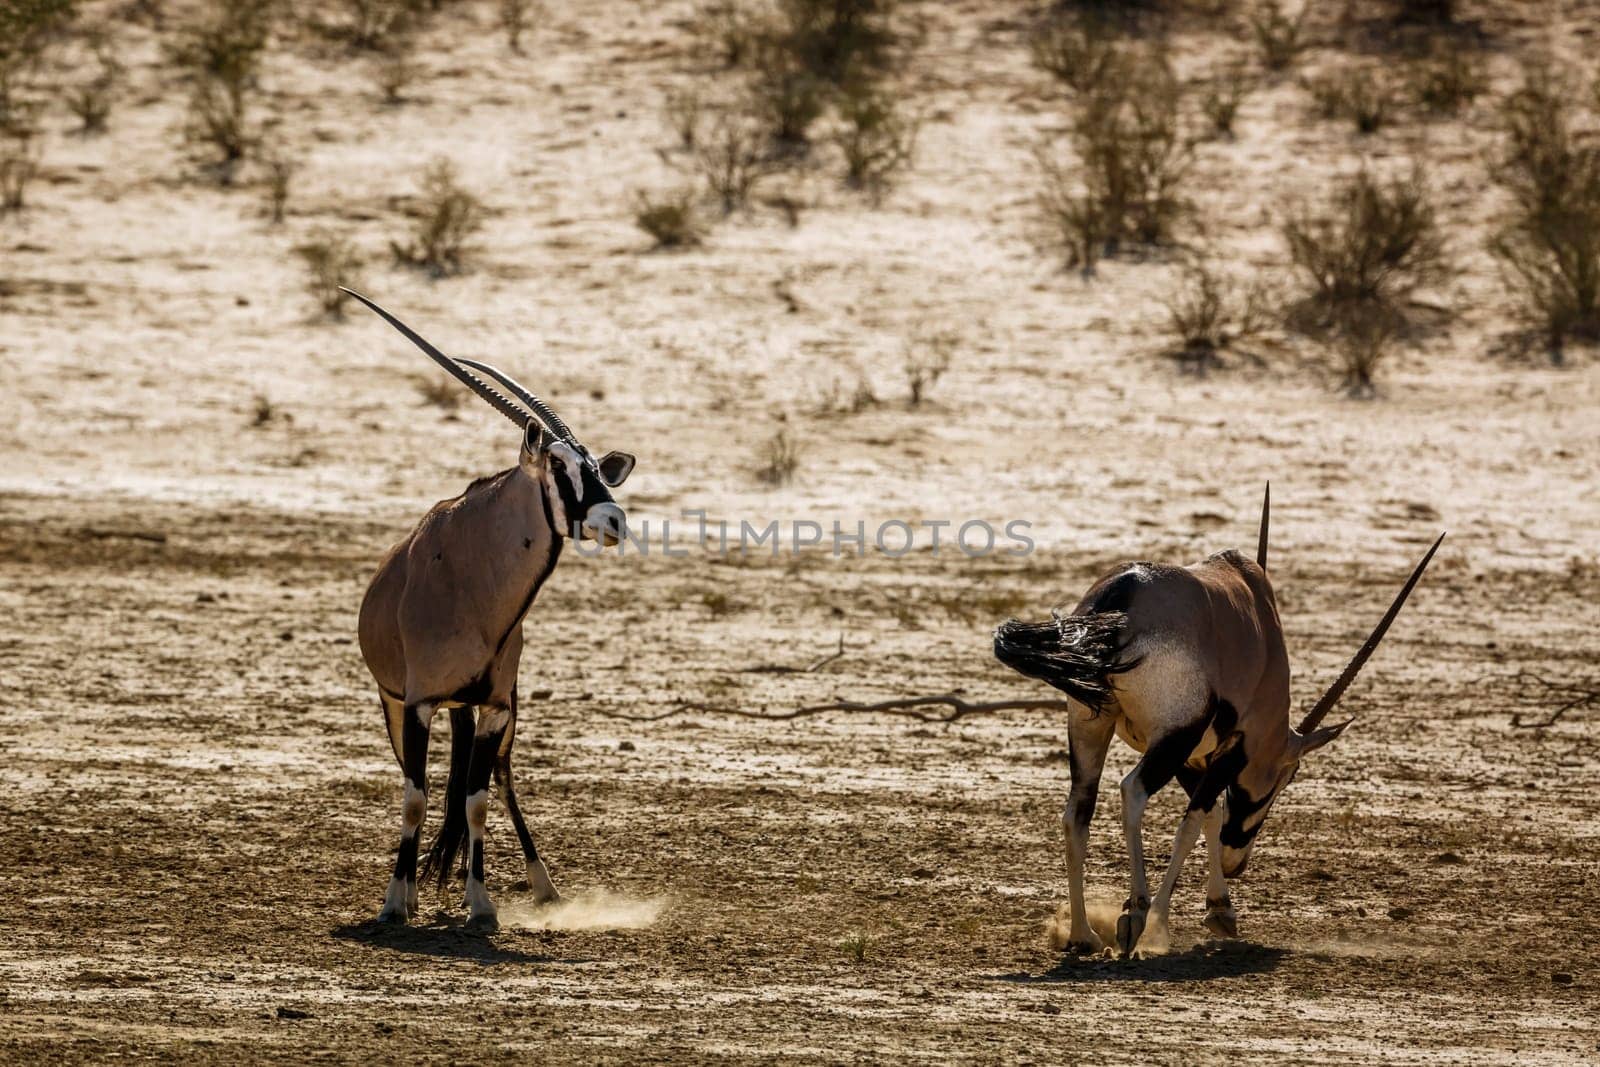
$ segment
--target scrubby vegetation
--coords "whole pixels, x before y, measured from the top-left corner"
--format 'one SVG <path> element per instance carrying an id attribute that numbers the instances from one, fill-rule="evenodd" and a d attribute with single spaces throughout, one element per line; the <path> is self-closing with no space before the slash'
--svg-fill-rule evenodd
<path id="1" fill-rule="evenodd" d="M 1043 182 L 1040 202 L 1048 233 L 1065 254 L 1068 264 L 1090 270 L 1102 255 L 1114 255 L 1127 246 L 1168 244 L 1191 205 L 1183 186 L 1193 158 L 1193 144 L 1182 125 L 1183 88 L 1159 51 L 1145 50 L 1118 80 L 1092 88 L 1077 101 L 1069 130 L 1070 158 L 1060 145 L 1045 143 L 1036 153 Z"/>
<path id="2" fill-rule="evenodd" d="M 1179 288 L 1165 301 L 1168 330 L 1174 342 L 1169 352 L 1181 365 L 1202 375 L 1221 365 L 1221 353 L 1262 332 L 1268 325 L 1269 309 L 1263 290 L 1258 286 L 1242 288 L 1205 261 L 1198 261 L 1184 266 Z"/>
<path id="3" fill-rule="evenodd" d="M 1582 139 L 1574 128 L 1573 87 L 1541 63 L 1527 68 L 1521 85 L 1503 105 L 1504 145 L 1495 178 L 1511 195 L 1514 207 L 1490 244 L 1519 295 L 1523 315 L 1546 336 L 1553 357 L 1560 360 L 1565 342 L 1570 336 L 1600 341 L 1600 146 Z"/>
<path id="4" fill-rule="evenodd" d="M 262 61 L 270 31 L 270 7 L 247 0 L 220 0 L 181 34 L 171 54 L 190 79 L 189 117 L 185 132 L 188 139 L 209 152 L 208 166 L 221 185 L 233 184 L 238 166 L 259 142 L 259 129 L 254 119 L 254 107 Z"/>
<path id="5" fill-rule="evenodd" d="M 342 320 L 345 304 L 350 298 L 340 287 L 359 288 L 362 258 L 356 247 L 347 237 L 323 230 L 293 250 L 307 268 L 307 290 L 325 317 Z"/>
<path id="6" fill-rule="evenodd" d="M 636 194 L 635 224 L 654 240 L 656 247 L 672 248 L 699 244 L 703 234 L 695 202 L 696 194 L 692 188 L 685 188 L 660 196 L 654 196 L 641 192 Z"/>
<path id="7" fill-rule="evenodd" d="M 455 166 L 446 159 L 437 159 L 429 166 L 422 177 L 420 194 L 414 201 L 410 213 L 414 221 L 410 239 L 390 243 L 396 261 L 423 270 L 437 278 L 459 273 L 465 269 L 470 253 L 470 242 L 483 227 L 486 211 L 480 199 L 459 184 Z"/>

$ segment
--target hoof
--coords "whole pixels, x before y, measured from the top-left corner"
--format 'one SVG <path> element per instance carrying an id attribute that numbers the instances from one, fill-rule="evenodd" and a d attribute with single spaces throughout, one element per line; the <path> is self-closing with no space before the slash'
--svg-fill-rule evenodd
<path id="1" fill-rule="evenodd" d="M 377 917 L 376 922 L 380 924 L 402 926 L 408 923 L 408 914 L 404 909 L 390 908 L 385 907 Z"/>
<path id="2" fill-rule="evenodd" d="M 1203 921 L 1206 928 L 1214 935 L 1221 938 L 1238 938 L 1237 917 L 1235 912 L 1230 908 L 1225 910 L 1208 911 Z"/>
<path id="3" fill-rule="evenodd" d="M 1144 930 L 1145 924 L 1145 914 L 1128 912 L 1119 916 L 1117 924 L 1117 943 L 1122 958 L 1128 958 L 1137 944 Z"/>
<path id="4" fill-rule="evenodd" d="M 1089 938 L 1070 940 L 1065 947 L 1065 951 L 1070 954 L 1084 956 L 1090 956 L 1100 954 L 1104 949 L 1104 944 L 1098 936 L 1091 934 Z"/>
<path id="5" fill-rule="evenodd" d="M 498 919 L 495 912 L 491 911 L 469 917 L 464 926 L 470 930 L 482 932 L 493 932 L 499 929 Z"/>

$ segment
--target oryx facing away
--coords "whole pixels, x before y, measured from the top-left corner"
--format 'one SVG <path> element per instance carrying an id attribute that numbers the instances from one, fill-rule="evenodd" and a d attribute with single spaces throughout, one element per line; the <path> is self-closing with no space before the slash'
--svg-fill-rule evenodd
<path id="1" fill-rule="evenodd" d="M 517 681 L 524 617 L 559 559 L 564 539 L 571 534 L 612 546 L 625 535 L 625 518 L 608 489 L 621 484 L 634 467 L 634 456 L 613 451 L 597 460 L 544 402 L 506 375 L 485 364 L 446 356 L 368 298 L 353 294 L 519 428 L 523 437 L 517 466 L 471 483 L 461 495 L 434 505 L 409 536 L 390 550 L 370 583 L 360 609 L 359 638 L 362 655 L 377 684 L 391 744 L 404 776 L 401 840 L 379 921 L 404 922 L 417 912 L 419 839 L 426 811 L 426 771 L 431 721 L 440 708 L 451 711 L 452 748 L 444 823 L 430 849 L 424 871 L 436 870 L 443 886 L 465 837 L 468 847 L 465 898 L 471 922 L 492 923 L 496 912 L 484 885 L 484 839 L 490 778 L 496 777 L 525 856 L 529 886 L 541 902 L 558 897 L 516 802 L 510 763 L 517 713 Z M 480 374 L 496 380 L 514 399 L 493 388 Z"/>
<path id="2" fill-rule="evenodd" d="M 994 653 L 1004 664 L 1066 692 L 1073 706 L 1068 726 L 1071 787 L 1063 818 L 1067 844 L 1070 919 L 1069 950 L 1096 953 L 1104 947 L 1087 920 L 1083 883 L 1087 840 L 1104 761 L 1114 732 L 1143 756 L 1120 784 L 1132 888 L 1116 927 L 1117 947 L 1125 957 L 1135 949 L 1147 924 L 1164 930 L 1172 891 L 1187 855 L 1204 828 L 1209 867 L 1205 926 L 1218 936 L 1237 936 L 1237 917 L 1229 899 L 1228 881 L 1241 874 L 1272 803 L 1293 778 L 1304 755 L 1338 737 L 1350 720 L 1326 727 L 1320 725 L 1376 648 L 1445 536 L 1431 546 L 1365 644 L 1296 729 L 1290 726 L 1290 670 L 1273 590 L 1266 568 L 1270 489 L 1263 505 L 1256 561 L 1227 550 L 1186 568 L 1136 561 L 1095 582 L 1069 616 L 1058 613 L 1042 624 L 1009 620 L 994 631 Z M 1176 777 L 1191 799 L 1176 836 L 1166 876 L 1152 900 L 1148 895 L 1140 823 L 1148 799 Z"/>

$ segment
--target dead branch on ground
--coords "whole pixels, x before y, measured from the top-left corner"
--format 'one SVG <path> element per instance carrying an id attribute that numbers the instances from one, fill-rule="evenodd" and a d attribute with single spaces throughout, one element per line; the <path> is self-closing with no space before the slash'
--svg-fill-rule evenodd
<path id="1" fill-rule="evenodd" d="M 681 715 L 699 713 L 768 721 L 787 721 L 834 712 L 890 714 L 907 717 L 926 723 L 951 723 L 969 716 L 1015 710 L 1067 710 L 1072 706 L 1067 700 L 1033 699 L 972 702 L 952 693 L 869 702 L 842 700 L 776 712 L 767 713 L 698 701 L 684 701 L 653 714 L 640 715 L 602 710 L 597 713 L 605 717 L 637 722 L 655 722 Z M 927 710 L 931 708 L 946 708 L 944 712 Z"/>
<path id="2" fill-rule="evenodd" d="M 1600 704 L 1600 687 L 1590 681 L 1576 682 L 1552 681 L 1531 671 L 1521 670 L 1511 677 L 1512 681 L 1521 684 L 1525 689 L 1534 688 L 1541 699 L 1559 701 L 1556 707 L 1544 718 L 1525 722 L 1521 713 L 1512 714 L 1511 724 L 1512 728 L 1535 729 L 1552 726 L 1568 712 L 1583 707 Z"/>

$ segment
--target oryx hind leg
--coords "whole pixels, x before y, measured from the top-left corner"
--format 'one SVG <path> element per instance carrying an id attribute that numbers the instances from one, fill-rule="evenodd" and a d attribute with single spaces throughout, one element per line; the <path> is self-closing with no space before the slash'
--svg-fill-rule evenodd
<path id="1" fill-rule="evenodd" d="M 435 706 L 429 702 L 402 707 L 399 752 L 404 774 L 404 794 L 402 802 L 402 830 L 393 874 L 378 921 L 403 923 L 416 913 L 418 904 L 417 881 L 418 844 L 426 810 L 426 771 L 431 723 Z"/>
<path id="2" fill-rule="evenodd" d="M 500 758 L 500 749 L 511 720 L 510 707 L 486 705 L 480 708 L 473 740 L 466 786 L 465 813 L 468 836 L 468 868 L 465 892 L 465 902 L 472 924 L 494 926 L 497 913 L 485 887 L 484 862 L 485 835 L 488 807 L 488 789 L 493 772 Z"/>
<path id="3" fill-rule="evenodd" d="M 1069 760 L 1071 779 L 1069 796 L 1061 817 L 1067 845 L 1070 925 L 1066 949 L 1071 952 L 1089 954 L 1100 952 L 1105 946 L 1088 921 L 1085 900 L 1084 872 L 1090 826 L 1096 806 L 1103 765 L 1114 733 L 1114 716 L 1109 713 L 1094 714 L 1075 708 L 1069 727 Z"/>
<path id="4" fill-rule="evenodd" d="M 452 867 L 461 851 L 467 832 L 465 809 L 469 768 L 475 730 L 473 708 L 469 706 L 459 706 L 451 709 L 451 763 L 447 780 L 445 810 L 443 822 L 421 863 L 419 882 L 434 876 L 441 890 L 448 884 Z"/>

